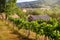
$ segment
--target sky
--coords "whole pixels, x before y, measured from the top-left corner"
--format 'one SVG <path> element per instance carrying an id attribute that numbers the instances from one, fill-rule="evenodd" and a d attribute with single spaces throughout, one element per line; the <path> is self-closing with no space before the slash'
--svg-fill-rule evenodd
<path id="1" fill-rule="evenodd" d="M 17 0 L 17 2 L 25 2 L 34 1 L 36 0 Z"/>

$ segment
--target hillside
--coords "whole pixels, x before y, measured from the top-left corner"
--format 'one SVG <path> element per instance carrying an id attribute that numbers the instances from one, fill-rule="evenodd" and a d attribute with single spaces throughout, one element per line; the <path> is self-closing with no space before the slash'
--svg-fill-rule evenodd
<path id="1" fill-rule="evenodd" d="M 60 0 L 55 3 L 56 4 L 60 5 Z"/>
<path id="2" fill-rule="evenodd" d="M 27 7 L 40 7 L 40 3 L 43 3 L 41 2 L 36 1 L 33 1 L 29 2 L 23 2 L 15 4 L 17 5 L 17 6 L 22 8 Z"/>
<path id="3" fill-rule="evenodd" d="M 60 1 L 59 3 L 60 0 L 37 0 L 39 1 L 37 1 L 25 2 L 16 3 L 17 6 L 23 8 L 27 8 L 25 7 L 30 8 L 28 7 L 36 8 L 41 7 L 42 4 L 47 5 L 51 5 L 52 6 L 56 4 L 60 4 Z"/>

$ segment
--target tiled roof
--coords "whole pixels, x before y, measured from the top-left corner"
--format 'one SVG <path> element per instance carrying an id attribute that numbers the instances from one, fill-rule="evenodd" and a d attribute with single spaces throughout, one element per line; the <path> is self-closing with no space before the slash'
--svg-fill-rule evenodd
<path id="1" fill-rule="evenodd" d="M 27 18 L 30 18 L 32 20 L 39 20 L 37 19 L 49 20 L 50 19 L 50 15 L 49 17 L 46 13 L 45 15 L 31 15 Z"/>

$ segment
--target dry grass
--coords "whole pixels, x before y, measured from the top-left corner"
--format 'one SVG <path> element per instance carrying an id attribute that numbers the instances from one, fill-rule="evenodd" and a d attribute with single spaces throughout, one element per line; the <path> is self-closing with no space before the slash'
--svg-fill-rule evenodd
<path id="1" fill-rule="evenodd" d="M 4 21 L 0 20 L 0 40 L 19 40 L 18 35 L 12 34 L 13 30 L 12 31 L 13 27 L 13 24 L 6 22 L 8 21 L 2 20 Z"/>
<path id="2" fill-rule="evenodd" d="M 26 37 L 31 40 L 35 40 L 36 38 L 36 33 L 31 31 L 30 32 L 29 37 L 28 34 L 29 33 L 28 30 L 22 29 L 18 32 L 25 37 Z M 37 35 L 40 36 L 36 39 L 39 40 L 49 40 L 47 35 L 45 38 L 45 35 Z"/>

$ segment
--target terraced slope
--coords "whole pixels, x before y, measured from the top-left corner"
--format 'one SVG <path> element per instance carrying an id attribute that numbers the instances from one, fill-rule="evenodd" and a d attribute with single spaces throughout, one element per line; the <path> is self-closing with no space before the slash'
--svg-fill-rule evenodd
<path id="1" fill-rule="evenodd" d="M 30 32 L 30 34 L 29 37 L 27 37 L 28 36 L 28 30 L 22 29 L 18 31 L 15 25 L 13 25 L 14 24 L 8 21 L 5 21 L 5 20 L 0 20 L 0 40 L 34 40 L 36 38 L 36 33 L 33 32 Z M 44 40 L 45 38 L 44 36 L 41 36 L 38 38 L 39 40 Z M 46 40 L 48 40 L 47 38 Z M 26 37 L 27 37 L 27 38 Z"/>

